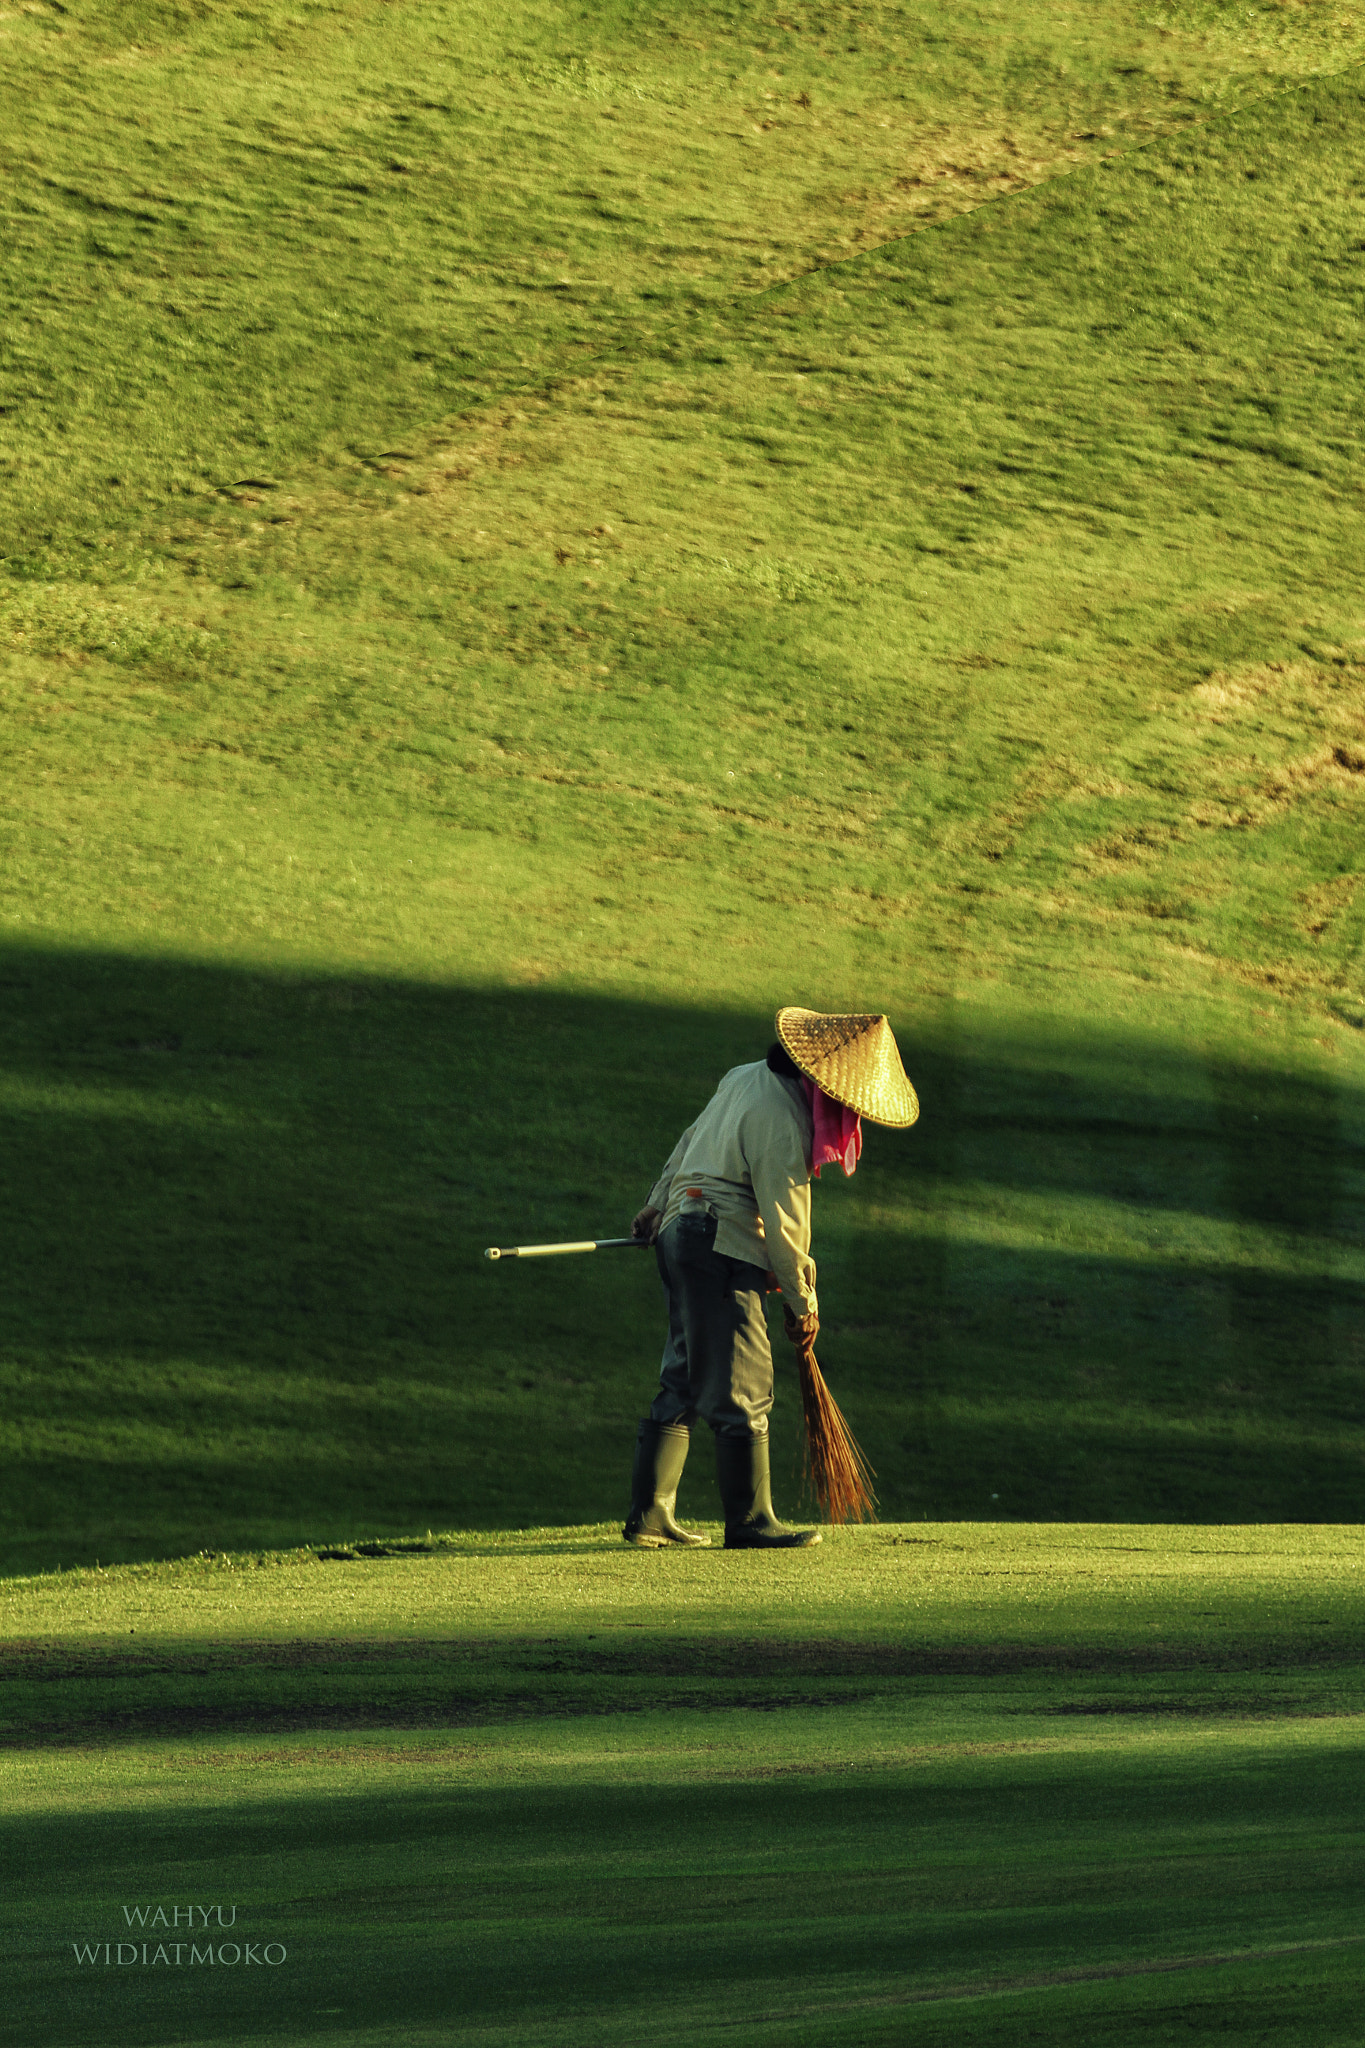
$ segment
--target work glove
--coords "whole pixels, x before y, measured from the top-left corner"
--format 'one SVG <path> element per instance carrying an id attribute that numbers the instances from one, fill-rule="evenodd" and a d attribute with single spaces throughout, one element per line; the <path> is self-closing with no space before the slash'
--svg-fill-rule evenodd
<path id="1" fill-rule="evenodd" d="M 789 1305 L 784 1304 L 783 1314 L 785 1334 L 794 1345 L 804 1349 L 812 1348 L 818 1335 L 820 1325 L 818 1314 L 813 1311 L 801 1317 L 795 1315 Z"/>

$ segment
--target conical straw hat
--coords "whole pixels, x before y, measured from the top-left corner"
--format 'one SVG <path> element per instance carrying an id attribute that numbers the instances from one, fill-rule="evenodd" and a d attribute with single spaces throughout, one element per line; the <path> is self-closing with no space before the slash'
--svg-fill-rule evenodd
<path id="1" fill-rule="evenodd" d="M 795 1064 L 829 1096 L 877 1124 L 906 1128 L 918 1118 L 920 1104 L 903 1067 L 898 1048 L 886 1015 L 828 1015 L 796 1007 L 783 1007 L 775 1016 L 778 1037 Z"/>

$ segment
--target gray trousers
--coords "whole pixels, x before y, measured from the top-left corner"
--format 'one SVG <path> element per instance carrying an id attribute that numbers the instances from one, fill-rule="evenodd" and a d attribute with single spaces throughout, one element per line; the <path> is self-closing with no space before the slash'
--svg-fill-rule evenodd
<path id="1" fill-rule="evenodd" d="M 720 1436 L 748 1438 L 765 1436 L 773 1400 L 774 1370 L 764 1307 L 767 1279 L 765 1268 L 715 1253 L 716 1218 L 705 1214 L 685 1214 L 675 1219 L 661 1234 L 655 1249 L 668 1307 L 669 1330 L 661 1367 L 660 1389 L 649 1412 L 654 1422 L 691 1425 L 700 1417 Z"/>

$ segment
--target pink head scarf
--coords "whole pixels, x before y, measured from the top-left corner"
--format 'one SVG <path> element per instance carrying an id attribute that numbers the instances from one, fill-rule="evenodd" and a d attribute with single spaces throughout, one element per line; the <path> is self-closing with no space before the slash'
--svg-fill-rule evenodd
<path id="1" fill-rule="evenodd" d="M 862 1149 L 861 1119 L 858 1113 L 827 1096 L 817 1083 L 802 1075 L 801 1085 L 811 1108 L 814 1125 L 812 1156 L 812 1175 L 817 1179 L 824 1164 L 839 1164 L 847 1177 L 853 1174 Z"/>

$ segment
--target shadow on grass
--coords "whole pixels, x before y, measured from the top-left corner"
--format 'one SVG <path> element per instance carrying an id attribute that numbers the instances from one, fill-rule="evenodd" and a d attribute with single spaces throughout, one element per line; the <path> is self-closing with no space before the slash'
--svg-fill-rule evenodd
<path id="1" fill-rule="evenodd" d="M 0 1222 L 10 1259 L 2 1322 L 8 1437 L 3 1561 L 12 1569 L 469 1526 L 584 1524 L 619 1512 L 635 1419 L 649 1397 L 661 1335 L 649 1261 L 487 1265 L 484 1245 L 622 1231 L 673 1139 L 729 1064 L 762 1054 L 770 1019 L 528 989 L 492 991 L 11 946 L 0 955 L 0 1072 L 8 1163 Z M 1315 1078 L 1273 1071 L 1223 1044 L 1205 1052 L 1112 1029 L 1006 1038 L 958 1019 L 901 1036 L 925 1109 L 912 1133 L 872 1132 L 857 1181 L 816 1191 L 827 1372 L 875 1463 L 886 1516 L 1336 1520 L 1358 1514 L 1364 1290 L 1348 1265 L 1360 1103 Z M 686 1479 L 691 1513 L 715 1514 L 709 1459 L 698 1452 Z M 775 1422 L 779 1472 L 792 1464 L 797 1416 L 788 1388 Z"/>
<path id="2" fill-rule="evenodd" d="M 1325 1638 L 1268 1629 L 1255 1642 L 1202 1639 L 1188 1627 L 1181 1640 L 1134 1644 L 807 1640 L 641 1635 L 624 1647 L 592 1648 L 592 1639 L 441 1637 L 354 1642 L 328 1637 L 278 1642 L 111 1647 L 34 1640 L 10 1645 L 0 1695 L 0 1751 L 115 1749 L 131 1740 L 203 1741 L 272 1734 L 424 1731 L 466 1735 L 477 1729 L 660 1714 L 688 1719 L 720 1712 L 786 1716 L 858 1705 L 882 1711 L 961 1699 L 967 1686 L 985 1680 L 993 1710 L 1016 1714 L 1308 1720 L 1352 1712 L 1358 1702 L 1363 1648 L 1358 1629 L 1344 1628 Z"/>
<path id="3" fill-rule="evenodd" d="M 749 2021 L 764 2044 L 829 2040 L 830 2020 L 855 2015 L 840 2040 L 866 2040 L 877 2010 L 968 1991 L 1027 1994 L 1070 1971 L 1118 1979 L 1142 1967 L 1261 1961 L 1297 1944 L 1358 1942 L 1358 1874 L 1342 1847 L 1340 1806 L 1352 1758 L 1263 1735 L 1238 1750 L 1242 1768 L 1214 1770 L 1211 1729 L 1157 1747 L 1022 1754 L 1014 1741 L 984 1753 L 789 1764 L 681 1751 L 664 1782 L 619 1782 L 607 1757 L 584 1756 L 570 1779 L 482 1784 L 443 1777 L 429 1752 L 337 1748 L 313 1755 L 310 1776 L 291 1782 L 283 1754 L 263 1755 L 244 1777 L 183 1756 L 174 1798 L 6 1819 L 6 1864 L 13 1877 L 11 2028 L 29 2046 L 238 2040 L 431 2039 L 618 2041 L 656 2030 L 664 1996 L 674 2039 L 726 2038 Z M 981 2016 L 960 2010 L 953 2039 L 1009 2039 L 1020 2010 L 995 1998 Z M 189 1963 L 191 1901 L 198 1944 L 231 1945 L 220 1966 Z M 110 1967 L 93 1945 L 136 1937 L 129 1968 Z M 1048 2039 L 1118 2038 L 1099 2024 L 1069 2036 L 1055 2001 Z M 270 1967 L 240 1967 L 245 1943 L 278 1945 Z M 1283 1965 L 1298 1987 L 1310 1966 L 1300 1954 Z M 1129 1999 L 1111 1983 L 1105 2010 L 1122 2014 Z"/>

